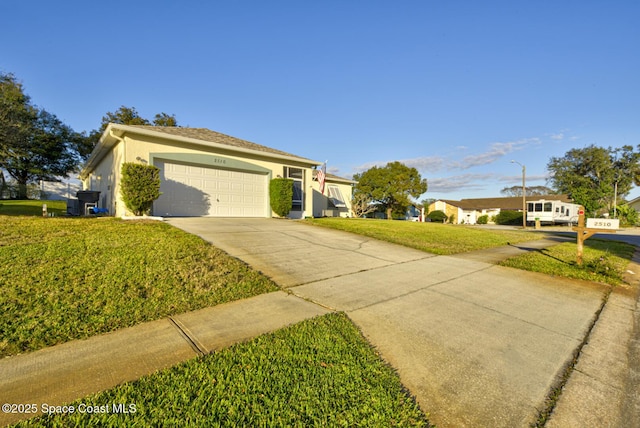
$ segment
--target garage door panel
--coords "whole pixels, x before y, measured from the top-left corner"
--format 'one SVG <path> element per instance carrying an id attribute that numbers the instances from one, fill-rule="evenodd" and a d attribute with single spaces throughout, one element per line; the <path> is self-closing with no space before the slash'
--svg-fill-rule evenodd
<path id="1" fill-rule="evenodd" d="M 191 216 L 250 217 L 264 217 L 267 210 L 266 196 L 267 188 L 267 175 L 248 172 L 226 170 L 194 165 L 186 165 L 160 161 L 155 164 L 161 169 L 161 196 L 154 204 L 154 213 L 158 215 Z"/>

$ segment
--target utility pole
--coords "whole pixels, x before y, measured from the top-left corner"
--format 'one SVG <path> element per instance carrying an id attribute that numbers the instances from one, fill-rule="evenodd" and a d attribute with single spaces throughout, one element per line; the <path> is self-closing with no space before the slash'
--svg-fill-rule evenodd
<path id="1" fill-rule="evenodd" d="M 521 166 L 522 168 L 522 203 L 523 225 L 523 229 L 526 229 L 526 213 L 527 215 L 526 208 L 526 187 L 525 182 L 526 178 L 526 166 L 514 160 L 511 160 L 511 163 L 515 163 Z"/>

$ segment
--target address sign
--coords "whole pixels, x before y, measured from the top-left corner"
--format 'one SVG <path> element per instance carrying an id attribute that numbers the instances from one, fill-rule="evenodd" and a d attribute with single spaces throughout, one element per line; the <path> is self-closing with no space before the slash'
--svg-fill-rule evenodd
<path id="1" fill-rule="evenodd" d="M 593 218 L 588 218 L 587 221 L 586 227 L 589 228 L 606 229 L 610 229 L 614 230 L 619 229 L 619 219 L 615 219 Z"/>

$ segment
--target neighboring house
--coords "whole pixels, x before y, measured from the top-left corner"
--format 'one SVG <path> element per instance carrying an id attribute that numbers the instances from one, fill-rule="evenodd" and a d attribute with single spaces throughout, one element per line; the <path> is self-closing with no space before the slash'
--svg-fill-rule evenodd
<path id="1" fill-rule="evenodd" d="M 319 183 L 314 180 L 314 170 L 323 163 L 202 128 L 165 127 L 109 124 L 80 174 L 84 190 L 100 191 L 98 207 L 107 209 L 112 215 L 121 216 L 129 214 L 121 197 L 120 190 L 121 168 L 124 162 L 140 162 L 160 168 L 161 196 L 153 203 L 152 214 L 158 216 L 267 217 L 272 217 L 269 199 L 269 183 L 272 178 L 283 177 L 294 180 L 293 208 L 289 216 L 293 218 L 322 215 L 330 206 L 330 195 L 327 191 L 336 186 L 340 191 L 346 207 L 336 207 L 349 211 L 351 181 L 332 176 L 326 178 L 324 199 L 319 193 Z"/>
<path id="2" fill-rule="evenodd" d="M 628 202 L 627 205 L 634 209 L 640 214 L 640 197 L 638 197 Z"/>
<path id="3" fill-rule="evenodd" d="M 452 215 L 455 223 L 476 224 L 479 216 L 488 215 L 489 219 L 497 215 L 503 210 L 517 211 L 522 212 L 522 197 L 504 197 L 500 198 L 487 198 L 452 200 L 438 200 L 429 205 L 429 212 L 437 210 L 443 211 L 450 219 Z M 529 201 L 548 200 L 553 201 L 557 200 L 565 202 L 572 202 L 567 195 L 539 195 L 535 196 L 527 196 L 525 200 Z"/>
<path id="4" fill-rule="evenodd" d="M 47 181 L 39 181 L 40 195 L 40 199 L 53 200 L 66 200 L 76 196 L 76 192 L 82 189 L 82 184 L 76 177 L 72 177 L 59 182 Z"/>

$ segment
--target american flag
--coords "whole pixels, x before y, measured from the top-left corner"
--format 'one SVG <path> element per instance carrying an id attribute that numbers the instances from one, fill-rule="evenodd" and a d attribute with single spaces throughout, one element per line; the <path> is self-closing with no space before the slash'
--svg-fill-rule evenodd
<path id="1" fill-rule="evenodd" d="M 326 174 L 326 162 L 325 162 L 320 170 L 318 170 L 317 175 L 317 181 L 318 181 L 321 194 L 324 195 L 324 191 Z"/>

